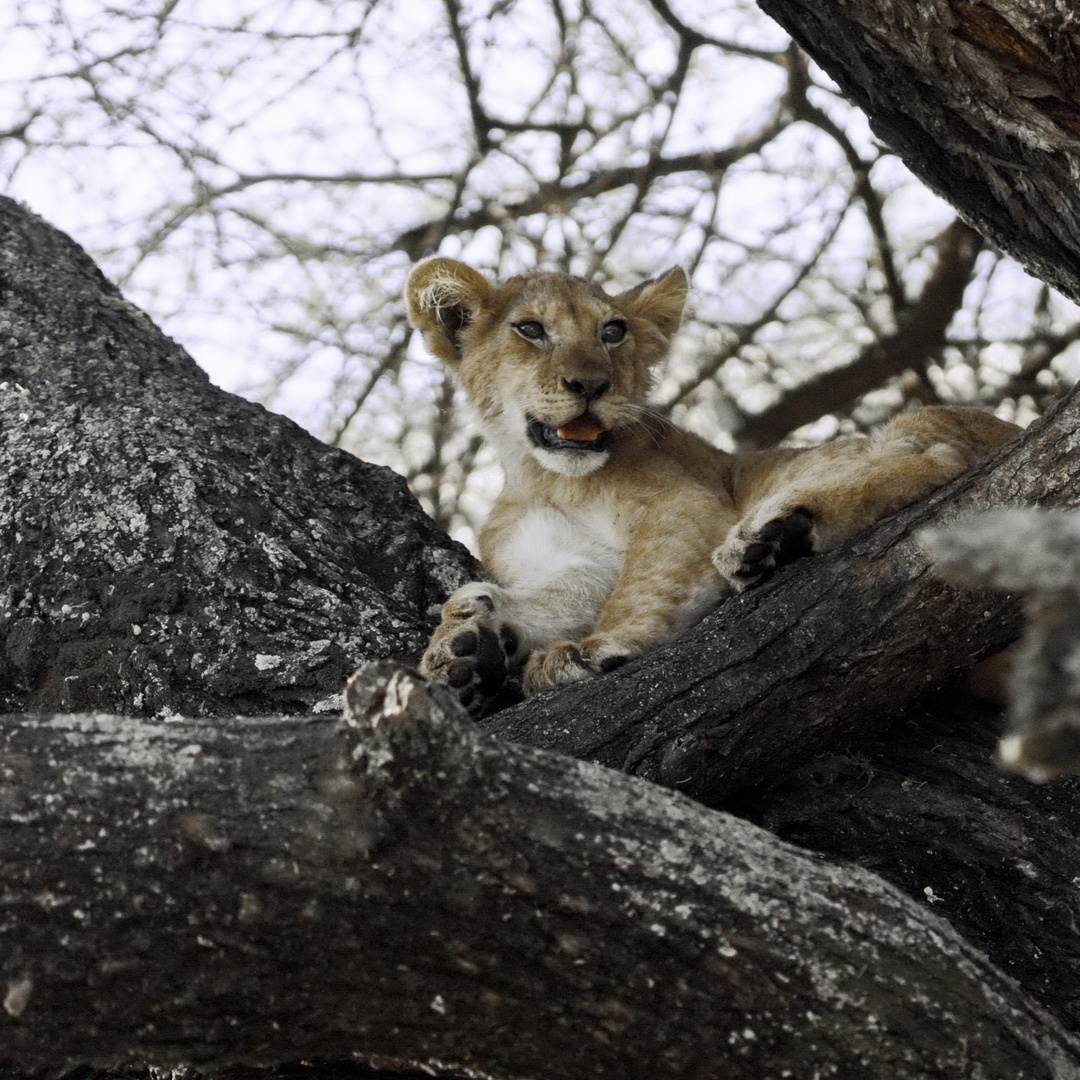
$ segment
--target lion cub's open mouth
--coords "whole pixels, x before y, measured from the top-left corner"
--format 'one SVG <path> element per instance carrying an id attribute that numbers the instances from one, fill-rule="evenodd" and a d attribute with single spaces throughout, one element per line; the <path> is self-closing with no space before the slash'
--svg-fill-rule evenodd
<path id="1" fill-rule="evenodd" d="M 532 443 L 537 447 L 548 450 L 568 450 L 605 451 L 611 446 L 612 434 L 592 413 L 586 412 L 580 416 L 557 428 L 550 427 L 535 417 L 528 417 L 527 422 L 527 433 Z"/>

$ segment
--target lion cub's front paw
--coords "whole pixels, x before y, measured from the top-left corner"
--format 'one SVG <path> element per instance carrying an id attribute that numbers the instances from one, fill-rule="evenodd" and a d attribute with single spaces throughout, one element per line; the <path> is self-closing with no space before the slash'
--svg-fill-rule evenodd
<path id="1" fill-rule="evenodd" d="M 530 658 L 523 676 L 523 690 L 527 696 L 544 689 L 582 680 L 614 670 L 639 652 L 598 637 L 594 639 L 587 638 L 581 642 L 565 641 L 555 643 L 547 649 L 533 654 Z"/>
<path id="2" fill-rule="evenodd" d="M 443 608 L 442 621 L 435 631 L 420 664 L 422 674 L 451 688 L 470 715 L 478 716 L 502 688 L 519 650 L 519 636 L 515 628 L 498 615 L 503 591 L 496 586 L 478 582 L 463 587 L 454 594 Z"/>
<path id="3" fill-rule="evenodd" d="M 712 555 L 712 562 L 721 575 L 729 581 L 733 589 L 738 592 L 766 582 L 778 567 L 813 553 L 813 516 L 806 509 L 792 509 L 767 521 L 748 536 L 737 526 L 733 527 L 724 542 Z"/>

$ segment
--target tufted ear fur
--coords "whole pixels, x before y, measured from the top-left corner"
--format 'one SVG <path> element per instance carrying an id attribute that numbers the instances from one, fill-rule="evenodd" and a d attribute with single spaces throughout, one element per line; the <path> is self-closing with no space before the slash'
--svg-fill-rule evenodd
<path id="1" fill-rule="evenodd" d="M 680 324 L 687 296 L 688 286 L 686 275 L 681 267 L 675 266 L 658 276 L 648 280 L 618 295 L 614 300 L 629 318 L 643 318 L 653 323 L 665 340 L 665 346 L 674 335 Z"/>
<path id="2" fill-rule="evenodd" d="M 482 274 L 463 263 L 449 258 L 435 257 L 415 265 L 407 278 L 404 293 L 409 321 L 423 336 L 428 349 L 442 360 L 452 365 L 461 360 L 461 336 L 480 308 L 494 294 L 495 288 Z"/>

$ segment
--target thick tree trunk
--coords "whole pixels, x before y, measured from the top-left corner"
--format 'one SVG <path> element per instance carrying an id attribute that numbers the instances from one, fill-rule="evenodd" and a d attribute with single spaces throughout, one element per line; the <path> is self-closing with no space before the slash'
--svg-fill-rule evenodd
<path id="1" fill-rule="evenodd" d="M 1074 0 L 860 0 L 856 3 L 822 3 L 817 0 L 758 0 L 760 8 L 778 21 L 866 113 L 875 132 L 901 155 L 910 169 L 959 210 L 969 223 L 1037 276 L 1080 301 L 1080 31 Z"/>
<path id="2" fill-rule="evenodd" d="M 107 717 L 55 718 L 3 724 L 2 1015 L 3 1054 L 25 1066 L 132 1061 L 217 1067 L 320 1055 L 465 1071 L 481 1077 L 763 1077 L 770 1076 L 1080 1078 L 1080 1046 L 943 923 L 866 872 L 823 864 L 740 821 L 611 771 L 486 738 L 449 699 L 430 694 L 420 679 L 387 665 L 368 668 L 350 689 L 347 718 L 165 723 Z"/>
<path id="3" fill-rule="evenodd" d="M 340 691 L 347 674 L 364 658 L 417 656 L 425 643 L 431 614 L 449 590 L 476 574 L 476 563 L 431 523 L 396 475 L 321 444 L 285 419 L 213 387 L 187 354 L 119 294 L 75 244 L 14 202 L 0 197 L 0 710 L 99 709 L 135 715 L 250 713 L 303 709 Z"/>

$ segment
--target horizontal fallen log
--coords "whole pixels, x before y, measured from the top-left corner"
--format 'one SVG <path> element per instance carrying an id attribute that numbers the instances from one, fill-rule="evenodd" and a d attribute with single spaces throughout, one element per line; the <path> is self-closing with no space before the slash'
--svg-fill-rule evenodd
<path id="1" fill-rule="evenodd" d="M 389 665 L 369 665 L 349 686 L 347 720 L 276 718 L 160 723 L 105 716 L 4 717 L 0 727 L 0 1046 L 16 1067 L 186 1062 L 205 1069 L 319 1056 L 510 1078 L 773 1076 L 1080 1078 L 1080 1045 L 943 923 L 869 873 L 808 857 L 753 826 L 607 769 L 488 738 L 419 678 Z"/>

